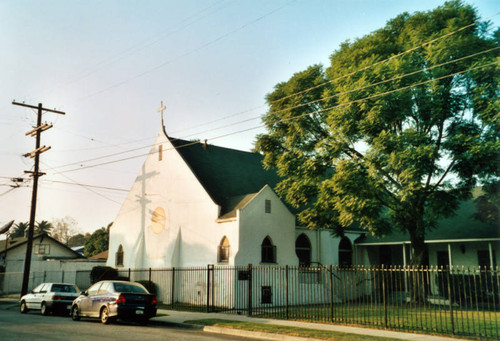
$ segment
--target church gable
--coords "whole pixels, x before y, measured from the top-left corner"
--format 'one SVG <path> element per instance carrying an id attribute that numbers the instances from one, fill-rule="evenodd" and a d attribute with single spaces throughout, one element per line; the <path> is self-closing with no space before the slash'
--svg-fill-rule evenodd
<path id="1" fill-rule="evenodd" d="M 295 216 L 270 187 L 266 185 L 257 193 L 253 197 L 246 205 L 239 210 L 240 238 L 239 242 L 240 248 L 235 263 L 239 265 L 252 264 L 274 263 L 279 264 L 289 264 L 293 265 L 298 263 L 294 248 L 295 238 Z"/>

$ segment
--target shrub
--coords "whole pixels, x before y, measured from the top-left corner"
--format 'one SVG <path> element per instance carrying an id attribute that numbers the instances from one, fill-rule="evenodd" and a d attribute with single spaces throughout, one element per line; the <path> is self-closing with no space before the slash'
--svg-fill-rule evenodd
<path id="1" fill-rule="evenodd" d="M 118 279 L 118 274 L 117 270 L 111 267 L 103 266 L 97 266 L 92 268 L 90 275 L 90 279 L 92 284 L 102 280 L 113 280 Z"/>
<path id="2" fill-rule="evenodd" d="M 157 289 L 156 285 L 153 281 L 145 280 L 140 280 L 135 282 L 139 283 L 145 287 L 151 294 L 155 294 L 157 293 Z"/>

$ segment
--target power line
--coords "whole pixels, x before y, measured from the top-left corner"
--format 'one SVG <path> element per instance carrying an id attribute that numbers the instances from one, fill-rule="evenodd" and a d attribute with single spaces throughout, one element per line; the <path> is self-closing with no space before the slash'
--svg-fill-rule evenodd
<path id="1" fill-rule="evenodd" d="M 444 79 L 465 73 L 471 71 L 494 65 L 500 64 L 500 61 L 493 62 L 471 68 L 443 76 L 431 79 L 396 89 L 391 90 L 359 99 L 322 109 L 289 118 L 277 120 L 261 125 L 210 138 L 213 140 L 218 139 L 237 134 L 256 129 L 264 127 L 268 125 L 282 122 L 291 121 L 304 117 L 346 106 L 361 102 L 363 101 L 380 97 L 393 93 L 424 85 L 434 81 Z M 54 174 L 61 174 L 80 170 L 87 169 L 114 163 L 121 162 L 149 155 L 158 152 L 149 152 L 149 153 L 132 156 L 131 157 L 114 160 L 98 164 L 57 172 Z M 198 141 L 197 141 L 188 143 L 181 146 L 170 148 L 163 151 L 187 147 L 199 143 Z"/>
<path id="2" fill-rule="evenodd" d="M 61 184 L 74 185 L 91 188 L 108 190 L 117 191 L 128 192 L 131 190 L 127 189 L 117 188 L 113 187 L 101 186 L 85 184 L 80 183 L 76 182 L 56 181 L 57 180 L 47 180 L 43 181 L 48 183 L 48 182 Z"/>
<path id="3" fill-rule="evenodd" d="M 183 19 L 177 25 L 174 25 L 164 31 L 168 31 L 168 33 L 159 35 L 158 37 L 152 37 L 147 39 L 143 44 L 138 47 L 134 45 L 123 50 L 110 57 L 95 64 L 94 68 L 89 71 L 84 71 L 79 74 L 81 75 L 76 75 L 67 81 L 46 91 L 48 92 L 52 92 L 60 87 L 80 81 L 92 75 L 105 67 L 110 65 L 128 55 L 138 52 L 167 38 L 175 32 L 188 27 L 192 25 L 214 13 L 218 10 L 210 12 L 198 18 L 195 17 L 218 5 L 224 1 L 222 0 L 210 5 L 192 15 L 189 16 Z M 190 20 L 191 19 L 196 19 L 181 27 L 177 27 L 181 24 Z"/>
<path id="4" fill-rule="evenodd" d="M 74 184 L 86 189 L 87 190 L 99 196 L 115 203 L 119 205 L 123 204 L 122 203 L 110 198 L 109 198 L 102 194 L 92 189 L 91 187 L 96 187 L 94 186 L 89 186 L 82 184 L 78 183 L 66 175 L 64 174 L 59 174 L 61 175 L 70 181 Z M 43 164 L 49 168 L 52 168 L 45 163 Z"/>
<path id="5" fill-rule="evenodd" d="M 184 58 L 220 41 L 229 36 L 244 29 L 249 26 L 256 23 L 286 7 L 297 0 L 291 0 L 285 4 L 259 17 L 244 24 L 239 27 L 201 45 L 187 52 L 162 63 L 143 72 L 122 81 L 118 82 L 103 89 L 85 96 L 79 98 L 74 101 L 78 101 L 92 97 L 100 94 L 139 78 L 151 73 L 177 60 Z"/>
<path id="6" fill-rule="evenodd" d="M 447 33 L 439 37 L 433 39 L 418 46 L 413 47 L 405 51 L 401 52 L 383 60 L 374 63 L 364 67 L 343 75 L 336 78 L 306 89 L 282 98 L 271 103 L 279 102 L 291 97 L 308 92 L 339 80 L 356 74 L 391 60 L 395 59 L 426 46 L 434 43 L 440 40 L 451 36 L 466 29 L 476 25 L 489 19 L 500 14 L 499 12 L 483 20 L 474 22 L 468 25 L 462 27 L 452 32 Z"/>
<path id="7" fill-rule="evenodd" d="M 414 47 L 400 53 L 347 74 L 317 85 L 270 102 L 269 104 L 277 103 L 284 100 L 310 91 L 334 82 L 346 77 L 351 76 L 359 72 L 363 71 L 380 64 L 397 58 L 443 39 L 451 36 L 466 29 L 476 25 L 498 15 L 499 13 L 497 13 L 483 20 L 475 22 L 460 28 L 452 32 L 450 32 Z M 150 147 L 150 145 L 140 147 L 87 160 L 71 163 L 63 166 L 59 166 L 56 168 L 61 168 L 80 163 L 93 161 L 105 158 L 119 155 L 138 150 Z M 214 120 L 195 127 L 207 125 L 247 113 L 266 106 L 264 103 L 263 105 L 252 108 Z M 229 127 L 235 125 L 240 124 L 260 118 L 259 116 L 219 127 L 185 136 L 184 138 Z M 256 19 L 252 22 L 245 24 L 236 30 L 226 34 L 226 36 L 245 27 L 273 13 L 290 4 L 289 2 L 283 6 Z M 335 93 L 335 95 L 315 101 L 317 102 L 325 100 L 340 95 Z M 450 61 L 439 65 L 428 68 L 428 70 L 451 63 Z M 298 105 L 297 107 L 315 103 L 313 102 Z M 391 79 L 392 81 L 406 76 L 402 76 Z M 455 62 L 466 58 L 468 57 L 465 57 L 455 60 Z M 387 80 L 376 84 L 381 84 L 391 80 Z M 184 130 L 184 131 L 194 129 L 194 127 L 190 128 Z M 136 142 L 142 141 L 147 139 L 137 140 Z M 469 56 L 470 57 L 475 56 L 476 54 Z M 292 107 L 285 110 L 293 109 Z M 416 73 L 422 71 L 414 71 Z"/>
<path id="8" fill-rule="evenodd" d="M 495 47 L 469 55 L 428 67 L 405 74 L 396 76 L 392 78 L 357 88 L 337 93 L 333 95 L 305 103 L 298 104 L 298 105 L 280 110 L 274 111 L 274 113 L 279 113 L 328 100 L 342 95 L 366 89 L 396 80 L 415 75 L 419 73 L 431 71 L 436 68 L 468 59 L 500 49 L 500 47 Z M 54 167 L 54 169 L 57 169 L 79 164 L 95 161 L 111 157 L 128 153 L 146 148 L 150 148 L 156 146 L 153 143 L 153 146 L 149 145 L 144 146 L 98 157 L 75 162 L 60 166 Z M 249 122 L 261 118 L 261 116 L 258 116 L 247 119 L 203 131 L 182 137 L 182 139 L 193 136 L 199 135 L 204 133 L 211 132 Z"/>

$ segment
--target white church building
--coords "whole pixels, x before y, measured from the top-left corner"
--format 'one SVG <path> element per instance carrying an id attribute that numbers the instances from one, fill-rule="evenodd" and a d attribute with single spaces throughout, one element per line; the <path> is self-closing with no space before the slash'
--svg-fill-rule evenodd
<path id="1" fill-rule="evenodd" d="M 189 141 L 169 137 L 163 126 L 110 230 L 108 266 L 126 270 L 144 269 L 170 269 L 170 284 L 162 283 L 158 298 L 165 302 L 181 302 L 191 304 L 208 301 L 207 297 L 212 297 L 212 304 L 233 309 L 246 308 L 247 302 L 238 302 L 237 298 L 248 295 L 246 282 L 251 283 L 240 270 L 251 265 L 264 271 L 291 265 L 300 270 L 294 274 L 294 295 L 284 294 L 289 290 L 278 270 L 276 283 L 264 276 L 253 282 L 255 305 L 271 304 L 282 307 L 288 296 L 293 304 L 319 304 L 347 300 L 377 290 L 376 273 L 332 272 L 325 271 L 332 265 L 345 269 L 350 265 L 388 265 L 405 266 L 411 257 L 408 237 L 395 234 L 381 238 L 369 236 L 361 229 L 347 229 L 342 238 L 333 236 L 330 230 L 310 230 L 298 225 L 294 210 L 284 203 L 273 189 L 281 181 L 275 172 L 263 168 L 262 155 L 213 145 L 196 141 Z M 440 235 L 428 235 L 430 265 L 456 265 L 466 257 L 480 265 L 496 265 L 500 236 L 495 224 L 483 224 L 474 229 L 466 228 L 472 219 L 470 212 L 441 222 Z M 206 268 L 213 265 L 220 270 L 230 270 L 228 279 L 234 295 L 209 295 L 206 272 L 199 272 L 195 275 L 173 276 L 174 269 Z M 332 288 L 346 291 L 341 293 L 331 293 Z M 184 290 L 173 293 L 173 286 Z M 463 231 L 472 231 L 466 237 Z M 432 292 L 437 294 L 437 286 Z"/>
<path id="2" fill-rule="evenodd" d="M 208 264 L 237 266 L 256 265 L 333 265 L 353 263 L 353 244 L 363 231 L 348 231 L 343 238 L 333 237 L 328 230 L 309 230 L 297 225 L 296 216 L 272 189 L 280 180 L 276 173 L 263 168 L 261 154 L 214 146 L 210 144 L 183 140 L 169 137 L 163 126 L 110 231 L 108 266 L 136 269 L 204 266 Z"/>

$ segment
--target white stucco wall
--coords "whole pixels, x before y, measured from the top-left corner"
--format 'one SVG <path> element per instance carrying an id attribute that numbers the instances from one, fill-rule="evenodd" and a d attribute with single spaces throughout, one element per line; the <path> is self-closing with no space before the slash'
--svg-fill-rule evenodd
<path id="1" fill-rule="evenodd" d="M 237 222 L 216 223 L 219 207 L 212 200 L 190 169 L 161 130 L 152 151 L 148 156 L 110 231 L 110 251 L 107 266 L 115 266 L 115 254 L 121 244 L 124 249 L 124 268 L 152 268 L 197 266 L 217 263 L 217 246 L 225 235 L 229 240 L 232 250 L 236 250 L 238 245 Z M 166 214 L 164 227 L 153 226 L 152 219 L 154 211 L 160 207 Z M 159 160 L 158 149 L 162 145 L 162 160 Z M 234 261 L 234 256 L 231 256 L 229 265 Z"/>
<path id="2" fill-rule="evenodd" d="M 239 238 L 239 249 L 236 256 L 235 265 L 240 265 L 245 266 L 249 264 L 260 265 L 265 265 L 265 263 L 261 263 L 261 245 L 266 236 L 269 236 L 276 247 L 276 263 L 279 265 L 298 265 L 298 259 L 295 253 L 295 217 L 281 201 L 275 193 L 269 186 L 265 186 L 243 209 L 239 210 L 240 231 Z M 271 200 L 271 213 L 265 213 L 265 200 Z"/>

